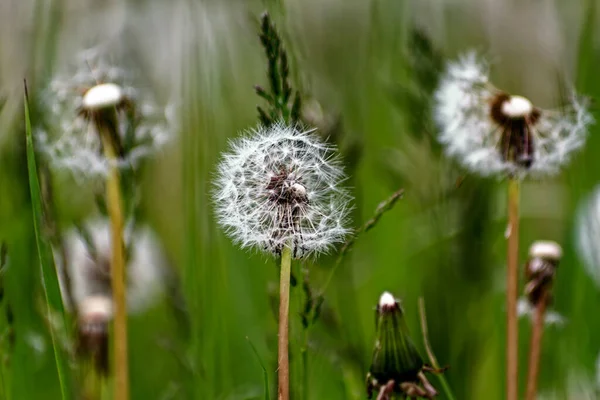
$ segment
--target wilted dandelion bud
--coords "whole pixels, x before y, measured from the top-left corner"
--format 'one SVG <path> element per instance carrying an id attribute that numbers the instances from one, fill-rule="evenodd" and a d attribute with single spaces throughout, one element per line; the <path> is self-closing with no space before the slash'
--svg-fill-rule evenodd
<path id="1" fill-rule="evenodd" d="M 600 241 L 600 186 L 597 186 L 594 191 L 579 207 L 577 219 L 577 231 L 576 233 L 578 252 L 583 262 L 585 269 L 588 274 L 594 281 L 599 288 L 600 286 L 600 249 L 599 245 Z"/>
<path id="2" fill-rule="evenodd" d="M 448 66 L 435 95 L 435 118 L 440 130 L 439 140 L 445 147 L 446 154 L 455 158 L 470 170 L 481 175 L 507 175 L 523 177 L 529 174 L 540 175 L 555 173 L 568 161 L 572 152 L 582 147 L 586 139 L 588 126 L 593 122 L 585 101 L 573 95 L 569 104 L 561 110 L 547 110 L 537 107 L 527 98 L 507 93 L 497 88 L 490 82 L 488 64 L 477 56 L 475 52 L 469 52 Z"/>
<path id="3" fill-rule="evenodd" d="M 99 219 L 88 222 L 81 230 L 74 229 L 66 233 L 64 242 L 65 260 L 63 260 L 58 249 L 54 251 L 55 263 L 64 269 L 61 277 L 68 279 L 68 283 L 63 281 L 61 285 L 66 303 L 71 299 L 75 304 L 67 304 L 71 309 L 88 310 L 101 303 L 95 300 L 90 303 L 90 299 L 103 298 L 112 299 L 110 263 L 112 252 L 109 220 Z M 164 284 L 167 273 L 167 261 L 161 250 L 160 243 L 149 228 L 129 225 L 125 231 L 127 290 L 127 305 L 129 313 L 140 313 L 157 303 L 164 291 Z"/>
<path id="4" fill-rule="evenodd" d="M 388 292 L 384 292 L 381 296 L 376 311 L 376 339 L 373 352 L 372 362 L 367 379 L 367 392 L 370 399 L 375 391 L 378 395 L 377 399 L 391 399 L 395 395 L 401 395 L 411 397 L 433 398 L 438 394 L 424 374 L 425 366 L 424 362 L 410 338 L 403 311 L 399 302 Z"/>
<path id="5" fill-rule="evenodd" d="M 267 128 L 261 127 L 249 132 L 243 137 L 232 142 L 230 152 L 224 155 L 219 167 L 213 195 L 218 221 L 230 237 L 244 248 L 256 248 L 276 255 L 280 254 L 284 246 L 289 246 L 295 258 L 326 251 L 334 244 L 342 241 L 349 231 L 347 224 L 350 196 L 341 186 L 345 176 L 333 148 L 325 144 L 309 131 L 300 131 L 298 127 L 281 124 L 275 124 Z"/>
<path id="6" fill-rule="evenodd" d="M 81 301 L 78 307 L 78 344 L 77 346 L 78 354 L 85 357 L 89 357 L 97 371 L 106 374 L 108 373 L 108 351 L 109 347 L 108 336 L 108 328 L 113 316 L 112 298 L 104 295 L 91 295 Z"/>
<path id="7" fill-rule="evenodd" d="M 110 140 L 117 153 L 117 165 L 124 168 L 135 168 L 143 158 L 153 153 L 172 136 L 168 108 L 161 108 L 155 102 L 150 93 L 142 92 L 132 85 L 133 80 L 126 70 L 108 65 L 97 56 L 84 59 L 76 70 L 66 76 L 54 78 L 43 93 L 42 100 L 48 112 L 47 130 L 38 132 L 40 148 L 55 168 L 68 170 L 76 177 L 89 177 L 106 176 L 111 162 L 103 153 L 102 131 L 110 135 Z"/>
<path id="8" fill-rule="evenodd" d="M 520 299 L 518 305 L 518 311 L 519 315 L 531 315 L 535 312 L 535 308 L 543 301 L 544 307 L 550 304 L 552 299 L 551 294 L 551 290 L 558 265 L 562 256 L 562 248 L 558 243 L 550 241 L 536 241 L 531 246 L 529 250 L 529 258 L 525 267 L 525 276 L 526 282 L 524 290 L 524 298 Z M 548 324 L 563 324 L 564 318 L 558 314 L 553 312 L 546 312 L 545 321 Z"/>

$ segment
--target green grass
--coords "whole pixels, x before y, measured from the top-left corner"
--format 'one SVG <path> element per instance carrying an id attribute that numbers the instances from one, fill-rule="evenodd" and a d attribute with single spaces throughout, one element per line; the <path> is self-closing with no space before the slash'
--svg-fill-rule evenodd
<path id="1" fill-rule="evenodd" d="M 220 153 L 238 132 L 255 124 L 258 99 L 252 85 L 267 83 L 264 55 L 258 39 L 258 15 L 268 6 L 291 54 L 292 77 L 309 105 L 318 100 L 326 117 L 319 119 L 320 132 L 338 144 L 347 165 L 348 183 L 356 199 L 352 223 L 357 230 L 369 220 L 380 203 L 401 187 L 405 196 L 369 231 L 360 236 L 327 283 L 336 262 L 336 253 L 304 262 L 314 294 L 327 287 L 319 318 L 306 337 L 300 319 L 304 307 L 302 285 L 291 287 L 290 334 L 291 394 L 302 394 L 306 380 L 310 399 L 365 399 L 364 379 L 369 366 L 375 332 L 373 309 L 382 291 L 389 290 L 402 299 L 409 328 L 419 350 L 426 355 L 420 335 L 417 299 L 426 298 L 430 342 L 440 365 L 450 367 L 445 376 L 456 399 L 503 399 L 504 391 L 505 298 L 502 287 L 505 269 L 506 183 L 469 176 L 442 156 L 428 111 L 427 93 L 435 83 L 435 54 L 443 60 L 473 46 L 493 54 L 496 64 L 513 66 L 496 72 L 498 80 L 516 91 L 524 81 L 524 95 L 540 96 L 545 106 L 548 80 L 535 79 L 532 63 L 545 62 L 543 58 L 528 60 L 521 75 L 518 58 L 503 48 L 517 45 L 514 38 L 489 37 L 475 6 L 432 5 L 429 11 L 395 0 L 304 1 L 193 2 L 181 0 L 175 7 L 129 0 L 127 42 L 142 54 L 140 65 L 164 100 L 176 93 L 179 134 L 144 172 L 140 216 L 161 235 L 187 306 L 180 316 L 170 305 L 168 297 L 147 312 L 130 318 L 131 399 L 265 399 L 276 391 L 278 267 L 272 259 L 236 248 L 215 224 L 210 201 L 211 182 Z M 44 13 L 43 1 L 32 2 L 37 9 L 34 32 L 26 40 L 18 35 L 2 37 L 0 41 L 31 50 L 24 69 L 8 68 L 0 77 L 0 98 L 8 96 L 0 114 L 0 240 L 8 244 L 9 263 L 2 280 L 5 293 L 0 303 L 0 397 L 11 399 L 67 399 L 77 386 L 65 354 L 46 320 L 50 312 L 62 327 L 62 305 L 48 247 L 41 228 L 42 219 L 29 122 L 38 128 L 45 114 L 36 101 L 52 74 L 70 61 L 80 42 L 94 43 L 96 33 L 84 26 L 99 9 L 70 10 L 65 2 L 52 1 L 52 14 Z M 539 389 L 565 391 L 570 374 L 593 376 L 600 347 L 600 320 L 596 317 L 600 291 L 586 274 L 578 255 L 574 234 L 577 207 L 600 180 L 600 127 L 595 125 L 586 146 L 558 178 L 523 184 L 520 259 L 524 261 L 530 242 L 539 239 L 557 240 L 565 249 L 554 290 L 554 308 L 568 319 L 566 326 L 545 331 Z M 581 6 L 557 1 L 558 36 L 574 51 L 556 56 L 569 67 L 567 76 L 580 92 L 600 99 L 600 82 L 595 73 L 600 59 L 595 2 L 590 0 Z M 94 211 L 93 196 L 63 174 L 54 174 L 58 224 L 62 229 Z M 520 389 L 525 383 L 529 322 L 520 320 Z M 410 39 L 415 20 L 435 37 L 431 53 Z M 31 98 L 30 116 L 23 118 L 22 91 L 12 90 L 23 78 L 26 70 Z M 11 66 L 13 56 L 0 48 L 0 67 Z M 306 342 L 307 378 L 303 377 L 302 346 Z M 9 326 L 7 319 L 9 305 L 15 318 Z M 458 177 L 466 177 L 459 189 L 454 186 Z M 174 30 L 180 35 L 167 42 Z M 536 44 L 527 36 L 522 43 Z M 575 20 L 576 11 L 586 16 Z M 430 60 L 431 72 L 423 66 Z"/>

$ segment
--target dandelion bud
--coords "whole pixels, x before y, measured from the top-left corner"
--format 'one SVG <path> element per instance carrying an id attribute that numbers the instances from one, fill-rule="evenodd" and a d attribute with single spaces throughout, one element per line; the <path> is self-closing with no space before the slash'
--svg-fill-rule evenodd
<path id="1" fill-rule="evenodd" d="M 350 197 L 341 184 L 345 178 L 334 150 L 310 132 L 297 130 L 298 127 L 275 124 L 267 128 L 261 127 L 232 143 L 230 152 L 224 156 L 219 166 L 213 197 L 219 223 L 232 238 L 244 248 L 256 248 L 276 255 L 280 254 L 284 246 L 289 246 L 295 258 L 326 251 L 334 244 L 342 241 L 349 231 L 347 224 Z"/>
<path id="2" fill-rule="evenodd" d="M 444 145 L 447 155 L 454 157 L 470 170 L 481 175 L 507 175 L 523 177 L 529 174 L 540 175 L 555 173 L 567 162 L 572 152 L 582 147 L 587 135 L 587 130 L 593 119 L 587 109 L 586 102 L 572 95 L 570 104 L 560 110 L 546 110 L 536 106 L 527 98 L 507 93 L 495 87 L 489 80 L 489 69 L 487 63 L 472 52 L 461 57 L 458 61 L 450 63 L 435 94 L 435 117 L 440 129 L 439 141 Z"/>
<path id="3" fill-rule="evenodd" d="M 367 379 L 367 391 L 370 399 L 374 391 L 379 393 L 379 398 L 391 398 L 391 393 L 401 394 L 411 397 L 416 396 L 430 398 L 436 397 L 437 393 L 423 374 L 424 362 L 410 338 L 403 311 L 399 302 L 388 292 L 384 292 L 381 296 L 376 311 L 376 336 L 371 367 Z"/>

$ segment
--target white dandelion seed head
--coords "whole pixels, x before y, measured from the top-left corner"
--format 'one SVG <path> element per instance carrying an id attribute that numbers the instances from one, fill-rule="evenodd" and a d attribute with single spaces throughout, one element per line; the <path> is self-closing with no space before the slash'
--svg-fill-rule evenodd
<path id="1" fill-rule="evenodd" d="M 600 184 L 594 190 L 582 203 L 579 207 L 577 216 L 576 233 L 576 242 L 579 256 L 583 262 L 585 270 L 599 288 L 600 286 L 600 248 L 597 243 L 600 243 Z"/>
<path id="2" fill-rule="evenodd" d="M 520 96 L 508 95 L 501 105 L 500 109 L 504 117 L 511 119 L 523 118 L 531 134 L 533 146 L 530 165 L 526 167 L 505 157 L 501 149 L 503 132 L 507 128 L 498 124 L 492 117 L 492 104 L 503 92 L 493 86 L 489 79 L 489 64 L 474 52 L 469 52 L 461 56 L 458 60 L 449 63 L 435 94 L 434 113 L 436 122 L 439 128 L 439 141 L 444 147 L 447 155 L 456 159 L 468 170 L 484 176 L 497 175 L 501 176 L 510 175 L 523 178 L 528 175 L 541 176 L 557 173 L 562 165 L 568 162 L 572 153 L 584 145 L 589 125 L 593 124 L 593 119 L 587 108 L 587 101 L 575 95 L 571 96 L 570 103 L 561 110 L 546 110 L 535 107 L 530 100 Z"/>
<path id="3" fill-rule="evenodd" d="M 77 180 L 104 178 L 107 174 L 111 165 L 102 153 L 100 141 L 94 124 L 88 121 L 80 110 L 95 111 L 108 107 L 117 106 L 118 126 L 121 139 L 133 142 L 125 156 L 117 162 L 119 167 L 126 168 L 135 168 L 144 159 L 157 152 L 173 135 L 174 125 L 169 106 L 161 107 L 157 104 L 150 91 L 134 85 L 135 78 L 126 70 L 112 65 L 105 61 L 102 51 L 86 50 L 78 58 L 76 70 L 52 80 L 42 94 L 42 101 L 48 114 L 46 126 L 36 132 L 40 149 L 47 157 L 53 167 L 69 171 Z M 133 106 L 133 116 L 118 106 L 126 100 Z"/>
<path id="4" fill-rule="evenodd" d="M 284 246 L 291 246 L 293 257 L 298 258 L 327 251 L 336 243 L 342 242 L 349 232 L 347 225 L 349 210 L 350 195 L 341 185 L 345 177 L 334 148 L 324 143 L 310 131 L 302 131 L 298 128 L 280 123 L 268 128 L 260 127 L 231 142 L 230 151 L 224 155 L 219 165 L 213 195 L 218 222 L 229 236 L 243 248 L 253 248 L 278 255 Z"/>
<path id="5" fill-rule="evenodd" d="M 75 308 L 79 311 L 101 311 L 106 314 L 108 300 L 112 304 L 110 265 L 112 254 L 110 222 L 105 219 L 96 219 L 85 224 L 84 228 L 88 235 L 86 240 L 76 228 L 67 232 L 64 239 L 64 258 L 59 249 L 54 249 L 55 264 L 64 272 L 59 275 L 64 299 L 70 309 Z M 164 284 L 167 271 L 167 262 L 158 240 L 149 228 L 137 226 L 133 227 L 129 224 L 125 231 L 124 239 L 126 248 L 130 249 L 126 265 L 127 287 L 127 310 L 132 313 L 140 313 L 154 305 L 164 292 Z M 71 297 L 76 304 L 69 304 L 64 271 L 69 279 Z"/>
<path id="6" fill-rule="evenodd" d="M 113 313 L 113 306 L 111 297 L 104 295 L 90 295 L 82 300 L 78 305 L 78 313 L 81 319 L 88 321 L 108 321 L 112 319 Z"/>

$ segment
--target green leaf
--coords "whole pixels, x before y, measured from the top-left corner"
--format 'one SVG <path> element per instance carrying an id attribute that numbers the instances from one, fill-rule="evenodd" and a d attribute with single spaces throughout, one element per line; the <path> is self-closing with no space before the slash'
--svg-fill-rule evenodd
<path id="1" fill-rule="evenodd" d="M 49 323 L 58 376 L 61 389 L 62 399 L 71 399 L 70 379 L 66 357 L 58 341 L 58 333 L 56 327 L 52 325 L 53 315 L 59 314 L 63 333 L 67 328 L 57 272 L 54 264 L 50 242 L 44 238 L 42 233 L 43 213 L 41 194 L 33 141 L 29 109 L 27 87 L 25 82 L 24 104 L 25 120 L 27 161 L 34 229 L 42 280 L 47 306 L 47 313 L 46 318 Z"/>

